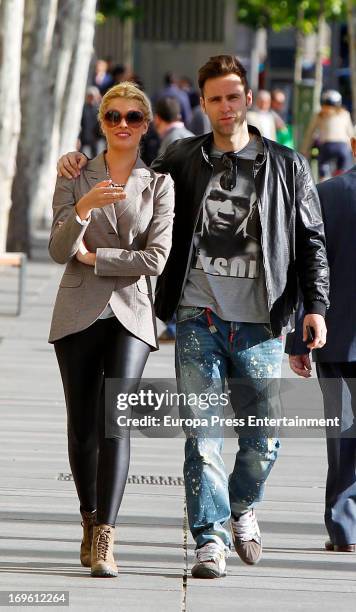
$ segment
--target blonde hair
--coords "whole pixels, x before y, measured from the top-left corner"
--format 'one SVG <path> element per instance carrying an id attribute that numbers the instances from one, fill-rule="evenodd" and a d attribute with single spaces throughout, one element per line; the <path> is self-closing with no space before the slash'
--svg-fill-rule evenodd
<path id="1" fill-rule="evenodd" d="M 121 98 L 137 100 L 140 104 L 142 110 L 147 121 L 151 121 L 153 117 L 151 104 L 146 94 L 131 82 L 125 81 L 114 86 L 107 91 L 103 97 L 100 106 L 99 105 L 98 118 L 101 125 L 103 122 L 104 116 L 109 105 L 112 99 Z"/>

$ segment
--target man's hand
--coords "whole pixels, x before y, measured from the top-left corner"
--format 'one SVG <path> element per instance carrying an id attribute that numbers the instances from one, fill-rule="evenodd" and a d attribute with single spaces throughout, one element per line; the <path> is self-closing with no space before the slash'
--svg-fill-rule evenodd
<path id="1" fill-rule="evenodd" d="M 289 364 L 291 369 L 298 375 L 306 378 L 311 377 L 311 366 L 310 359 L 308 354 L 304 354 L 300 355 L 289 355 Z"/>
<path id="2" fill-rule="evenodd" d="M 77 152 L 71 152 L 61 156 L 57 163 L 57 172 L 59 177 L 64 177 L 70 179 L 78 177 L 80 174 L 80 170 L 88 163 L 88 159 L 83 153 Z"/>
<path id="3" fill-rule="evenodd" d="M 307 332 L 306 327 L 309 326 L 311 327 L 314 333 L 314 340 L 306 345 L 310 349 L 322 348 L 326 342 L 326 338 L 327 330 L 324 317 L 318 314 L 308 314 L 304 316 L 303 325 L 303 341 L 306 342 L 308 338 L 307 337 Z"/>

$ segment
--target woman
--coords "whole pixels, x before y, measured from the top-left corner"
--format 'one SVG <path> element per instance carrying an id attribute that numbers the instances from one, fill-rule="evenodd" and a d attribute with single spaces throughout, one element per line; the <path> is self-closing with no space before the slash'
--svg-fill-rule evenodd
<path id="1" fill-rule="evenodd" d="M 150 351 L 158 349 L 150 277 L 162 273 L 171 245 L 174 194 L 172 178 L 148 169 L 139 157 L 139 145 L 152 117 L 150 103 L 144 93 L 131 83 L 125 82 L 110 89 L 104 96 L 99 109 L 99 121 L 107 142 L 107 150 L 91 160 L 74 181 L 58 177 L 53 203 L 53 221 L 49 245 L 50 254 L 56 262 L 67 265 L 61 281 L 54 309 L 49 340 L 54 345 L 62 379 L 67 408 L 69 460 L 79 499 L 83 530 L 80 557 L 82 565 L 91 567 L 91 576 L 118 576 L 113 554 L 115 523 L 126 483 L 129 464 L 130 438 L 128 427 L 118 427 L 113 415 L 105 414 L 104 378 L 117 378 L 117 393 L 135 393 Z"/>
<path id="2" fill-rule="evenodd" d="M 347 170 L 352 166 L 352 155 L 350 145 L 350 139 L 353 135 L 354 131 L 350 113 L 345 109 L 341 107 L 342 99 L 341 94 L 335 90 L 326 90 L 321 97 L 321 108 L 319 112 L 312 117 L 306 132 L 302 146 L 301 151 L 305 156 L 309 157 L 312 144 L 316 138 L 319 144 L 319 155 L 318 160 L 319 178 L 324 180 L 330 172 L 329 167 L 330 162 L 334 162 L 336 166 L 336 171 L 332 173 L 335 175 L 342 173 Z"/>

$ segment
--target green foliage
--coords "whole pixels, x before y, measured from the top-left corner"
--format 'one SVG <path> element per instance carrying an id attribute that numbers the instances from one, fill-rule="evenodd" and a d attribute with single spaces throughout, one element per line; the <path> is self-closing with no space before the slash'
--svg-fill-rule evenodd
<path id="1" fill-rule="evenodd" d="M 345 0 L 237 0 L 237 17 L 238 21 L 255 29 L 262 27 L 270 27 L 276 31 L 293 27 L 295 27 L 304 33 L 308 34 L 316 31 L 320 14 L 324 13 L 326 20 L 331 21 L 336 19 L 341 20 L 346 20 L 346 4 Z"/>
<path id="2" fill-rule="evenodd" d="M 142 8 L 136 5 L 135 0 L 99 0 L 98 6 L 97 19 L 97 23 L 104 23 L 107 17 L 118 17 L 121 21 L 125 21 L 127 19 L 132 19 L 136 20 L 142 17 Z"/>

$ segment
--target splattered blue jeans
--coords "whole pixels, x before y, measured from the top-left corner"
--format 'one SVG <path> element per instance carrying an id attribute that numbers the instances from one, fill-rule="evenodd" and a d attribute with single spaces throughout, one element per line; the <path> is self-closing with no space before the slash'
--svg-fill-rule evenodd
<path id="1" fill-rule="evenodd" d="M 230 533 L 224 525 L 232 513 L 236 515 L 252 507 L 262 500 L 265 482 L 275 462 L 279 446 L 279 440 L 262 426 L 253 428 L 244 426 L 254 418 L 274 417 L 279 415 L 279 383 L 283 353 L 282 339 L 274 337 L 269 324 L 228 322 L 221 319 L 214 313 L 201 307 L 180 307 L 177 314 L 176 367 L 178 391 L 188 398 L 180 408 L 180 417 L 186 419 L 184 427 L 186 436 L 184 472 L 188 517 L 191 532 L 198 548 L 210 541 L 222 542 L 231 549 Z M 235 420 L 232 435 L 239 434 L 239 448 L 232 473 L 228 479 L 221 455 L 224 435 L 224 422 L 216 422 L 217 417 L 224 418 L 225 398 L 229 397 Z M 191 420 L 198 416 L 198 425 Z"/>

